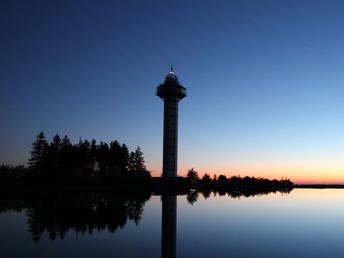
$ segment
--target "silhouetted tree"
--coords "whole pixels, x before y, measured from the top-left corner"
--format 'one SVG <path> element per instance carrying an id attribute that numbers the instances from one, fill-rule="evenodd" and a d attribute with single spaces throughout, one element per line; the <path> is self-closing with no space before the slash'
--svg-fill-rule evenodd
<path id="1" fill-rule="evenodd" d="M 129 151 L 126 145 L 124 144 L 120 145 L 118 141 L 113 141 L 110 143 L 109 154 L 109 169 L 111 174 L 114 175 L 122 175 L 126 173 L 129 160 Z M 142 160 L 143 156 L 142 152 L 138 155 L 142 155 Z"/>
<path id="2" fill-rule="evenodd" d="M 144 159 L 143 154 L 139 146 L 138 146 L 135 152 L 131 152 L 130 155 L 129 159 L 128 168 L 130 172 L 145 172 L 147 171 L 144 163 L 145 163 Z"/>
<path id="3" fill-rule="evenodd" d="M 50 144 L 48 150 L 48 157 L 47 164 L 48 162 L 47 169 L 47 173 L 49 173 L 51 178 L 55 180 L 58 179 L 59 175 L 59 171 L 61 168 L 61 156 L 60 158 L 61 152 L 61 145 L 62 141 L 58 134 L 57 134 L 53 137 L 53 141 Z"/>
<path id="4" fill-rule="evenodd" d="M 36 172 L 36 173 L 41 174 L 46 167 L 47 163 L 48 153 L 48 144 L 45 137 L 43 132 L 42 132 L 37 135 L 37 136 L 35 141 L 33 142 L 32 147 L 31 156 L 28 163 L 29 163 L 29 167 Z"/>
<path id="5" fill-rule="evenodd" d="M 228 180 L 226 176 L 225 175 L 221 175 L 218 177 L 217 184 L 222 187 L 223 187 L 227 185 L 228 184 Z"/>
<path id="6" fill-rule="evenodd" d="M 32 145 L 31 156 L 29 160 L 29 169 L 15 169 L 9 166 L 2 166 L 0 170 L 0 178 L 2 183 L 10 183 L 10 179 L 15 179 L 18 181 L 19 174 L 16 172 L 22 173 L 21 178 L 22 182 L 33 183 L 73 183 L 84 184 L 106 182 L 132 182 L 141 183 L 151 178 L 150 173 L 146 168 L 143 153 L 139 147 L 129 155 L 129 151 L 127 146 L 116 141 L 113 141 L 109 144 L 102 142 L 98 145 L 94 139 L 90 142 L 81 138 L 77 144 L 72 144 L 67 135 L 62 138 L 57 134 L 53 137 L 52 141 L 48 143 L 42 131 L 36 138 Z"/>
<path id="7" fill-rule="evenodd" d="M 215 173 L 213 176 L 212 182 L 214 185 L 217 181 L 217 176 Z"/>
<path id="8" fill-rule="evenodd" d="M 80 139 L 78 145 L 74 146 L 74 150 L 75 162 L 76 162 L 74 171 L 74 179 L 78 180 L 83 179 L 81 180 L 88 181 L 90 178 L 90 171 L 92 168 L 92 160 L 90 156 L 90 151 L 91 145 L 89 141 L 87 139 L 83 141 Z"/>
<path id="9" fill-rule="evenodd" d="M 101 142 L 100 141 L 99 151 L 97 157 L 98 161 L 99 173 L 103 178 L 108 176 L 109 164 L 108 159 L 109 161 L 108 155 L 109 157 L 109 147 L 107 143 Z"/>
<path id="10" fill-rule="evenodd" d="M 124 144 L 122 144 L 118 154 L 118 161 L 117 166 L 118 170 L 122 173 L 124 173 L 128 171 L 129 158 L 130 158 L 129 154 L 129 150 L 127 146 Z M 141 151 L 143 166 L 143 167 L 146 171 L 146 168 L 144 164 L 145 162 L 143 157 L 143 153 Z"/>
<path id="11" fill-rule="evenodd" d="M 72 171 L 74 170 L 76 161 L 75 162 L 74 148 L 67 135 L 65 135 L 62 140 L 61 145 L 61 151 L 60 155 L 61 161 L 61 167 L 59 176 L 62 180 L 66 181 L 70 181 Z"/>
<path id="12" fill-rule="evenodd" d="M 201 180 L 202 183 L 204 187 L 210 187 L 212 183 L 212 181 L 210 177 L 207 173 L 205 173 Z"/>
<path id="13" fill-rule="evenodd" d="M 98 180 L 96 172 L 98 165 L 99 164 L 97 159 L 97 155 L 99 147 L 97 146 L 96 141 L 95 139 L 92 139 L 90 149 L 89 159 L 89 163 L 91 168 L 91 175 L 90 175 L 93 181 L 97 181 Z"/>
<path id="14" fill-rule="evenodd" d="M 195 168 L 191 168 L 190 170 L 189 168 L 187 175 L 187 179 L 192 183 L 196 183 L 199 179 L 198 172 L 193 169 Z"/>

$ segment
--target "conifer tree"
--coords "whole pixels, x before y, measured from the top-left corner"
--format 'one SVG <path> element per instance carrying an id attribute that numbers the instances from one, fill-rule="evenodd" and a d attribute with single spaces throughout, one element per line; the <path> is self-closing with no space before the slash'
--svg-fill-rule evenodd
<path id="1" fill-rule="evenodd" d="M 192 168 L 188 170 L 187 177 L 190 181 L 190 182 L 194 183 L 198 181 L 199 180 L 199 176 L 197 171 L 195 170 L 193 169 L 195 168 Z"/>
<path id="2" fill-rule="evenodd" d="M 33 142 L 32 147 L 31 156 L 28 163 L 29 163 L 29 167 L 39 173 L 44 169 L 46 164 L 48 152 L 49 147 L 43 132 L 40 132 L 37 136 L 35 141 Z"/>
<path id="3" fill-rule="evenodd" d="M 128 164 L 128 168 L 130 172 L 147 172 L 144 159 L 143 154 L 139 146 L 138 146 L 135 152 L 131 152 L 130 155 Z"/>

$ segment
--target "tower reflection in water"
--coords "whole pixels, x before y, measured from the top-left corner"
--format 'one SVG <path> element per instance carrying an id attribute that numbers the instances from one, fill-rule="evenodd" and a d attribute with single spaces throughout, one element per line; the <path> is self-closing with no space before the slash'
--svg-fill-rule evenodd
<path id="1" fill-rule="evenodd" d="M 161 249 L 161 258 L 176 258 L 176 220 L 177 212 L 176 214 L 177 204 L 177 199 L 176 195 L 162 195 L 162 226 Z"/>

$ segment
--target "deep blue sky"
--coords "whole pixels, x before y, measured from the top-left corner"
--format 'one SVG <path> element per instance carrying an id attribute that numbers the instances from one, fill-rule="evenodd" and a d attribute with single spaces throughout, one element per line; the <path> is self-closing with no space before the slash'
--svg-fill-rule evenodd
<path id="1" fill-rule="evenodd" d="M 0 163 L 19 164 L 26 163 L 34 136 L 43 130 L 49 140 L 55 133 L 68 134 L 75 144 L 79 137 L 107 142 L 116 139 L 127 144 L 132 151 L 139 144 L 145 155 L 148 167 L 156 175 L 161 173 L 163 103 L 155 94 L 155 88 L 163 81 L 172 63 L 181 83 L 188 89 L 189 95 L 180 103 L 179 160 L 179 174 L 183 174 L 192 166 L 201 172 L 278 177 L 284 176 L 296 180 L 344 180 L 344 12 L 344 1 L 262 1 L 72 1 L 10 1 L 0 2 L 0 91 Z"/>

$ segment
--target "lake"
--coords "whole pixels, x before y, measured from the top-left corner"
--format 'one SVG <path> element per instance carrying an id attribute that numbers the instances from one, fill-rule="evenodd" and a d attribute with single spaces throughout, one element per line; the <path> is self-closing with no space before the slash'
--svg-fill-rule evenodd
<path id="1" fill-rule="evenodd" d="M 3 194 L 0 198 L 0 254 L 1 258 L 14 257 L 177 257 L 323 257 L 344 257 L 344 189 L 295 189 L 288 193 L 273 193 L 250 196 L 207 193 L 192 193 L 188 195 L 152 195 L 148 193 L 133 194 L 124 196 L 117 193 L 69 193 Z"/>

